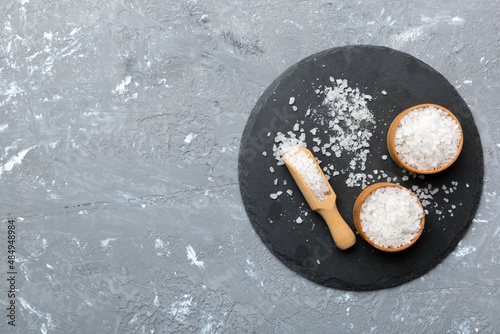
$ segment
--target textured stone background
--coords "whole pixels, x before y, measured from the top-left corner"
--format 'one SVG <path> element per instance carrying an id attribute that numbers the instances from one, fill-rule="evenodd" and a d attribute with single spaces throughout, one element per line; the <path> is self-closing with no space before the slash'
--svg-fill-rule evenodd
<path id="1" fill-rule="evenodd" d="M 0 0 L 0 239 L 1 333 L 385 333 L 389 332 L 468 333 L 494 333 L 500 328 L 500 205 L 499 201 L 500 105 L 500 6 L 499 1 L 277 1 L 265 0 L 243 1 L 210 0 L 204 1 L 116 0 L 106 1 Z M 485 189 L 475 221 L 457 248 L 444 262 L 421 278 L 395 288 L 371 292 L 348 292 L 324 288 L 299 277 L 270 254 L 253 230 L 240 200 L 237 173 L 238 144 L 248 115 L 263 90 L 288 66 L 317 51 L 348 44 L 371 44 L 387 46 L 410 53 L 438 70 L 453 84 L 472 110 L 483 141 L 485 160 Z M 17 327 L 6 325 L 7 218 L 17 219 Z"/>

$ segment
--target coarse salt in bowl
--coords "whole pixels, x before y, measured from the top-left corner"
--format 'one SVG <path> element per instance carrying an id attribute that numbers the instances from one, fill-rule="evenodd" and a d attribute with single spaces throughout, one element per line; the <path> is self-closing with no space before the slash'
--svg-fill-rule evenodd
<path id="1" fill-rule="evenodd" d="M 407 109 L 398 115 L 392 123 L 389 129 L 387 139 L 387 145 L 389 153 L 394 162 L 401 167 L 415 173 L 424 174 L 433 174 L 444 170 L 454 163 L 460 154 L 463 144 L 463 134 L 462 129 L 458 120 L 449 110 L 441 106 L 433 104 L 422 104 Z"/>
<path id="2" fill-rule="evenodd" d="M 383 251 L 390 252 L 395 252 L 403 250 L 409 247 L 415 243 L 422 233 L 424 227 L 425 215 L 423 208 L 419 200 L 411 191 L 397 184 L 383 182 L 374 184 L 365 189 L 358 197 L 354 206 L 353 213 L 354 225 L 361 237 L 374 247 Z"/>

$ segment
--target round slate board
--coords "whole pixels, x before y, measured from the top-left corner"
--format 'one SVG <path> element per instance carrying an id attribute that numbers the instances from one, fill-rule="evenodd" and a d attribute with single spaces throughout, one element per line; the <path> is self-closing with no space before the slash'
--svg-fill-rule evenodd
<path id="1" fill-rule="evenodd" d="M 257 102 L 244 129 L 239 154 L 239 177 L 240 189 L 245 208 L 255 230 L 265 244 L 277 258 L 294 271 L 315 282 L 328 287 L 346 290 L 374 290 L 396 286 L 423 275 L 443 260 L 456 246 L 471 223 L 479 203 L 483 181 L 483 155 L 479 135 L 470 110 L 454 88 L 441 74 L 412 56 L 389 48 L 374 46 L 346 46 L 331 49 L 312 55 L 289 68 L 271 84 Z M 398 253 L 387 253 L 373 248 L 356 233 L 357 244 L 345 251 L 339 250 L 334 244 L 327 227 L 319 214 L 311 211 L 285 166 L 278 166 L 272 154 L 275 134 L 279 132 L 286 133 L 299 121 L 307 136 L 306 143 L 309 148 L 314 147 L 313 137 L 328 141 L 327 126 L 306 115 L 307 109 L 320 109 L 324 96 L 315 92 L 319 87 L 332 86 L 330 76 L 336 79 L 347 79 L 349 86 L 373 97 L 368 106 L 376 122 L 364 173 L 373 175 L 368 184 L 387 181 L 387 176 L 411 190 L 414 186 L 435 192 L 427 205 L 425 228 L 419 240 L 411 247 Z M 452 111 L 461 123 L 464 134 L 464 144 L 460 157 L 450 168 L 440 173 L 421 178 L 404 173 L 389 157 L 386 145 L 386 135 L 392 120 L 406 108 L 423 103 L 438 104 Z M 361 186 L 347 187 L 348 172 L 331 177 L 330 183 L 337 195 L 337 205 L 341 214 L 353 230 L 352 211 L 355 200 L 362 190 Z M 339 159 L 333 155 L 328 157 L 319 152 L 314 155 L 321 160 L 321 166 L 334 165 L 336 170 L 347 170 L 353 155 L 343 154 Z M 270 199 L 270 193 L 283 192 L 276 200 Z M 310 135 L 310 130 L 316 126 L 319 130 L 317 136 Z M 291 97 L 295 97 L 296 112 L 289 103 Z M 300 225 L 295 221 L 299 217 L 304 220 Z"/>

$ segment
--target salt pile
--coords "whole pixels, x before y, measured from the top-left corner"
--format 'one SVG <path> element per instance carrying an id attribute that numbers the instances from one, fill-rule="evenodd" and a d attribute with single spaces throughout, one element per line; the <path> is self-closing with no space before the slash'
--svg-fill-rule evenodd
<path id="1" fill-rule="evenodd" d="M 382 247 L 389 248 L 397 248 L 410 243 L 417 236 L 421 226 L 421 220 L 423 216 L 423 211 L 418 202 L 417 198 L 410 193 L 410 191 L 397 187 L 389 186 L 376 189 L 366 198 L 361 207 L 360 214 L 360 221 L 362 229 L 366 236 L 374 243 Z"/>
<path id="2" fill-rule="evenodd" d="M 367 125 L 370 123 L 375 124 L 373 115 L 367 107 L 367 101 L 372 100 L 371 96 L 360 92 L 358 88 L 351 88 L 346 80 L 330 78 L 333 87 L 325 87 L 324 91 L 325 97 L 322 104 L 327 107 L 328 113 L 328 125 L 330 137 L 328 145 L 338 158 L 341 156 L 343 151 L 367 155 L 368 151 L 363 149 L 369 147 L 369 141 L 372 135 Z M 324 123 L 327 119 L 319 119 L 320 123 Z M 360 160 L 365 161 L 364 156 L 354 160 Z"/>
<path id="3" fill-rule="evenodd" d="M 290 137 L 285 136 L 282 132 L 278 132 L 275 138 L 275 143 L 277 143 L 273 145 L 273 155 L 277 161 L 277 165 L 282 165 L 284 164 L 283 160 L 283 156 L 288 152 L 298 149 L 300 147 L 306 147 L 306 143 L 304 142 L 305 138 L 305 134 L 302 132 L 298 139 L 294 132 L 289 132 Z"/>
<path id="4" fill-rule="evenodd" d="M 402 161 L 409 166 L 424 171 L 428 171 L 438 169 L 444 166 L 454 159 L 458 152 L 461 137 L 461 133 L 458 124 L 443 110 L 431 106 L 429 107 L 415 109 L 402 118 L 396 130 L 394 142 L 396 151 Z"/>
<path id="5" fill-rule="evenodd" d="M 287 152 L 285 156 L 287 160 L 297 171 L 301 176 L 318 201 L 322 201 L 328 197 L 329 188 L 326 183 L 325 179 L 318 169 L 315 163 L 304 151 L 300 150 L 296 147 Z"/>

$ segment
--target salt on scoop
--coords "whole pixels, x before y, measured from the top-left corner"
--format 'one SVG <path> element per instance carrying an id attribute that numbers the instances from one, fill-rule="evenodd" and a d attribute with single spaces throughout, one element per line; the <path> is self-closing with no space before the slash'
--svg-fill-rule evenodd
<path id="1" fill-rule="evenodd" d="M 393 251 L 405 248 L 415 241 L 422 229 L 422 220 L 424 213 L 417 197 L 405 188 L 392 184 L 383 183 L 370 186 L 359 197 L 355 205 L 354 214 L 355 224 L 360 234 L 377 248 L 388 251 Z"/>
<path id="2" fill-rule="evenodd" d="M 462 133 L 459 124 L 444 110 L 431 105 L 422 105 L 422 107 L 417 106 L 401 118 L 394 134 L 394 149 L 402 163 L 419 171 L 433 171 L 438 170 L 452 162 L 459 153 L 461 147 Z M 391 129 L 395 126 L 391 124 Z"/>
<path id="3" fill-rule="evenodd" d="M 283 156 L 288 152 L 297 151 L 299 147 L 306 147 L 306 143 L 304 142 L 305 138 L 305 133 L 297 138 L 296 136 L 292 136 L 288 137 L 284 134 L 280 132 L 278 132 L 275 138 L 275 143 L 273 146 L 273 155 L 277 161 L 277 165 L 282 165 L 284 164 L 283 160 Z"/>
<path id="4" fill-rule="evenodd" d="M 316 164 L 305 152 L 301 150 L 297 147 L 296 147 L 289 150 L 285 155 L 286 160 L 295 168 L 314 195 L 319 202 L 325 200 L 328 196 L 329 188 L 326 183 L 325 179 L 318 169 Z"/>

